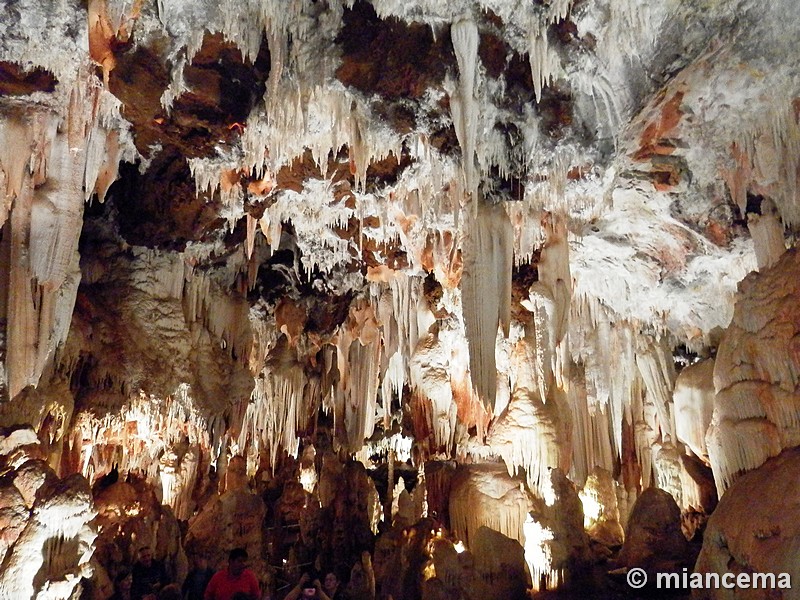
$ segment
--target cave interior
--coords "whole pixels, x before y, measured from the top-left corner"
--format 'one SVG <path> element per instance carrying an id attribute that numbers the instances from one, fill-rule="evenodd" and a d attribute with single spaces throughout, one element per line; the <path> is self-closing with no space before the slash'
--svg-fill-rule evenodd
<path id="1" fill-rule="evenodd" d="M 800 581 L 800 160 L 800 3 L 794 0 L 118 0 L 4 0 L 0 5 L 0 598 L 11 600 L 127 600 L 119 585 L 145 548 L 179 587 L 202 568 L 224 569 L 231 549 L 245 548 L 263 599 L 284 600 L 303 574 L 336 573 L 347 600 L 462 600 L 641 597 L 626 578 L 632 569 L 688 575 L 773 573 L 773 589 L 753 590 L 747 598 L 793 598 L 788 578 Z M 703 589 L 694 598 L 732 598 L 725 590 Z"/>

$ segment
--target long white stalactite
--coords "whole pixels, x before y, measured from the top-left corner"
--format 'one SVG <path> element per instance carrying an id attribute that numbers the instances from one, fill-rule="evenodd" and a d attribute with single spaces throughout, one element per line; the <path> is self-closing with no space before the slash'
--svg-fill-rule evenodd
<path id="1" fill-rule="evenodd" d="M 471 17 L 463 17 L 451 25 L 451 37 L 459 69 L 459 88 L 457 94 L 451 98 L 451 109 L 457 136 L 462 152 L 462 165 L 464 172 L 466 191 L 471 194 L 475 213 L 476 215 L 478 201 L 475 162 L 476 141 L 479 117 L 475 97 L 475 85 L 478 54 L 478 33 L 476 24 Z"/>
<path id="2" fill-rule="evenodd" d="M 495 355 L 496 340 L 498 336 L 498 326 L 502 327 L 503 336 L 508 337 L 510 322 L 511 284 L 513 261 L 513 228 L 504 207 L 500 205 L 480 207 L 477 218 L 470 222 L 464 245 L 464 264 L 461 287 L 465 329 L 469 348 L 471 377 L 476 390 L 484 401 L 490 406 L 494 406 L 497 387 L 497 373 Z"/>

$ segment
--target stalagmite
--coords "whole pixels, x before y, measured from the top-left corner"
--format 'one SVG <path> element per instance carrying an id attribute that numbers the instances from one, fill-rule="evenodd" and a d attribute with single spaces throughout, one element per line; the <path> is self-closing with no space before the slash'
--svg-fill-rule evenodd
<path id="1" fill-rule="evenodd" d="M 90 489 L 86 481 L 78 474 L 59 480 L 52 471 L 31 456 L 38 442 L 34 433 L 31 440 L 20 440 L 19 429 L 14 432 L 4 431 L 0 443 L 0 459 L 14 482 L 12 487 L 3 489 L 2 502 L 7 521 L 4 525 L 4 568 L 0 576 L 0 597 L 29 599 L 38 598 L 70 598 L 79 589 L 81 577 L 91 575 L 89 562 L 92 557 L 97 530 L 91 522 L 95 516 Z M 15 453 L 23 463 L 17 467 L 8 463 Z M 16 503 L 11 493 L 15 490 L 23 504 Z M 35 444 L 17 445 L 22 441 L 34 441 Z M 29 505 L 25 506 L 23 498 L 29 496 Z M 14 512 L 20 517 L 19 521 L 14 520 Z"/>

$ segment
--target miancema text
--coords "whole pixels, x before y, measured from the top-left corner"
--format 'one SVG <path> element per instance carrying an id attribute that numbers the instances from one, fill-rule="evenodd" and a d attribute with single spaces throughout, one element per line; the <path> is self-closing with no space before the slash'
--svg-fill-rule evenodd
<path id="1" fill-rule="evenodd" d="M 682 573 L 656 573 L 657 589 L 718 589 L 722 588 L 727 589 L 791 589 L 791 579 L 788 573 L 718 573 L 691 573 L 685 568 Z"/>

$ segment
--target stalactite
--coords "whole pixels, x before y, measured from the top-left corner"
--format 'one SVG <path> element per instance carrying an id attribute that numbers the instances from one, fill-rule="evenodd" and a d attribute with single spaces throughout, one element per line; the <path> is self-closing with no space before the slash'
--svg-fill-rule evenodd
<path id="1" fill-rule="evenodd" d="M 77 249 L 86 194 L 95 188 L 103 163 L 114 163 L 120 149 L 106 143 L 103 150 L 96 149 L 92 141 L 110 136 L 101 126 L 104 110 L 112 110 L 102 100 L 101 88 L 86 73 L 82 73 L 71 89 L 67 108 L 63 116 L 45 109 L 36 111 L 22 121 L 13 117 L 5 123 L 0 134 L 5 139 L 4 150 L 0 155 L 0 169 L 5 175 L 5 195 L 0 216 L 4 222 L 10 209 L 10 270 L 8 294 L 8 351 L 6 362 L 9 394 L 12 398 L 27 385 L 36 385 L 47 364 L 53 359 L 55 351 L 65 340 L 76 296 L 79 273 Z M 104 174 L 102 186 L 107 185 L 110 174 Z"/>
<path id="2" fill-rule="evenodd" d="M 775 200 L 778 214 L 786 227 L 800 223 L 800 176 L 798 172 L 800 161 L 800 123 L 794 106 L 788 102 L 777 108 L 772 108 L 765 113 L 757 113 L 756 121 L 733 141 L 731 148 L 735 165 L 732 170 L 723 170 L 722 174 L 726 181 L 732 197 L 743 215 L 747 212 L 747 192 L 754 189 Z"/>
<path id="3" fill-rule="evenodd" d="M 537 102 L 541 101 L 542 90 L 545 86 L 550 84 L 561 67 L 559 57 L 549 45 L 547 37 L 547 23 L 542 23 L 538 17 L 534 17 L 529 28 L 529 57 L 535 94 Z"/>
<path id="4" fill-rule="evenodd" d="M 478 58 L 478 33 L 476 24 L 470 16 L 455 21 L 451 27 L 451 38 L 459 69 L 459 90 L 456 96 L 451 98 L 451 109 L 457 136 L 462 152 L 462 166 L 464 170 L 465 185 L 467 192 L 472 194 L 473 205 L 477 215 L 477 184 L 475 170 L 475 160 L 476 140 L 479 116 L 477 112 L 477 103 L 475 99 L 475 89 L 476 69 Z"/>
<path id="5" fill-rule="evenodd" d="M 775 205 L 771 200 L 764 198 L 761 203 L 760 214 L 748 214 L 747 224 L 753 240 L 758 270 L 762 270 L 774 266 L 786 249 L 785 244 L 783 226 L 780 221 Z"/>
<path id="6" fill-rule="evenodd" d="M 417 416 L 420 422 L 414 429 L 421 434 L 429 430 L 432 435 L 434 445 L 433 452 L 443 450 L 449 454 L 453 447 L 457 412 L 457 408 L 453 401 L 453 395 L 447 357 L 446 346 L 438 332 L 433 332 L 420 340 L 410 363 L 411 377 L 410 381 L 415 392 L 417 402 L 423 405 L 425 411 Z M 424 439 L 425 435 L 420 435 L 419 439 Z"/>
<path id="7" fill-rule="evenodd" d="M 534 361 L 538 371 L 536 379 L 540 396 L 545 402 L 549 395 L 548 389 L 555 382 L 562 390 L 569 373 L 563 373 L 564 362 L 558 359 L 559 355 L 568 354 L 568 345 L 565 341 L 570 310 L 571 296 L 571 279 L 569 267 L 569 248 L 567 243 L 566 226 L 562 219 L 551 215 L 546 224 L 547 238 L 542 249 L 538 266 L 538 280 L 529 288 L 529 298 L 520 303 L 533 313 L 534 333 L 536 340 Z"/>
<path id="8" fill-rule="evenodd" d="M 340 328 L 336 338 L 336 354 L 339 377 L 334 396 L 334 416 L 337 442 L 352 452 L 359 450 L 366 439 L 372 435 L 375 426 L 377 413 L 377 397 L 382 351 L 378 324 L 373 307 L 369 302 L 363 301 L 352 306 L 347 320 Z"/>
<path id="9" fill-rule="evenodd" d="M 715 393 L 713 381 L 714 359 L 707 359 L 701 362 L 685 367 L 676 378 L 673 394 L 673 398 L 677 440 L 686 445 L 698 458 L 705 459 L 708 455 L 706 444 L 706 434 L 712 418 Z"/>
<path id="10" fill-rule="evenodd" d="M 170 505 L 177 513 L 189 517 L 193 508 L 191 499 L 198 476 L 197 469 L 200 454 L 211 452 L 208 423 L 198 410 L 187 385 L 178 388 L 172 396 L 165 398 L 148 397 L 143 393 L 134 396 L 116 411 L 101 417 L 88 411 L 82 411 L 75 416 L 73 451 L 79 451 L 81 459 L 79 472 L 91 482 L 115 469 L 120 473 L 141 474 L 152 486 L 162 489 L 164 503 Z"/>
<path id="11" fill-rule="evenodd" d="M 226 348 L 233 354 L 247 358 L 252 342 L 251 326 L 249 316 L 249 304 L 243 299 L 230 294 L 207 274 L 200 272 L 193 272 L 182 262 L 176 262 L 172 264 L 171 272 L 167 274 L 165 284 L 171 295 L 181 298 L 186 323 L 200 323 L 213 335 L 224 343 Z"/>
<path id="12" fill-rule="evenodd" d="M 402 273 L 396 273 L 387 284 L 373 284 L 372 301 L 377 318 L 381 325 L 383 341 L 385 365 L 382 374 L 382 396 L 384 405 L 385 417 L 388 417 L 387 407 L 390 406 L 393 398 L 400 398 L 404 383 L 410 378 L 409 360 L 416 347 L 419 335 L 419 306 L 421 302 L 421 279 Z"/>
<path id="13" fill-rule="evenodd" d="M 682 486 L 683 480 L 681 475 L 683 470 L 680 457 L 675 446 L 670 442 L 659 442 L 652 445 L 651 455 L 652 456 L 656 487 L 671 494 L 679 507 L 686 507 Z"/>
<path id="14" fill-rule="evenodd" d="M 566 430 L 562 423 L 554 403 L 546 404 L 533 392 L 520 388 L 515 391 L 507 409 L 493 424 L 486 443 L 503 459 L 511 476 L 515 476 L 520 469 L 524 469 L 527 479 L 528 487 L 541 495 L 542 485 L 549 482 L 549 473 L 551 469 L 560 467 L 568 449 L 564 434 Z"/>
<path id="15" fill-rule="evenodd" d="M 296 457 L 299 449 L 298 431 L 306 428 L 319 396 L 319 382 L 315 379 L 308 379 L 302 366 L 298 364 L 294 352 L 285 344 L 274 349 L 267 358 L 263 371 L 256 379 L 251 401 L 246 407 L 237 444 L 240 449 L 247 448 L 252 444 L 266 452 L 274 470 L 281 452 L 284 451 Z"/>
<path id="16" fill-rule="evenodd" d="M 523 544 L 525 540 L 523 526 L 527 519 L 530 508 L 528 496 L 521 488 L 519 480 L 509 477 L 499 465 L 484 464 L 480 465 L 463 466 L 456 473 L 450 493 L 449 507 L 451 527 L 458 538 L 464 541 L 467 547 L 471 547 L 473 539 L 481 526 L 485 526 Z"/>
<path id="17" fill-rule="evenodd" d="M 510 321 L 513 229 L 504 208 L 499 206 L 481 208 L 476 220 L 472 223 L 464 248 L 464 268 L 461 285 L 464 320 L 470 355 L 470 368 L 473 385 L 485 403 L 493 408 L 497 389 L 495 359 L 495 347 L 498 334 L 498 325 L 502 325 L 503 334 L 508 337 Z"/>
<path id="18" fill-rule="evenodd" d="M 344 405 L 344 429 L 346 433 L 346 443 L 348 448 L 357 449 L 362 445 L 364 440 L 372 435 L 375 425 L 378 381 L 381 352 L 380 345 L 376 342 L 372 342 L 366 345 L 357 340 L 350 345 L 348 356 L 349 368 L 351 372 L 350 385 L 346 390 L 346 399 Z"/>
<path id="19" fill-rule="evenodd" d="M 658 419 L 658 429 L 665 440 L 675 440 L 675 418 L 672 406 L 672 392 L 674 388 L 674 366 L 671 353 L 662 340 L 662 343 L 650 342 L 644 350 L 636 353 L 636 361 L 650 401 L 655 405 L 656 412 Z"/>

